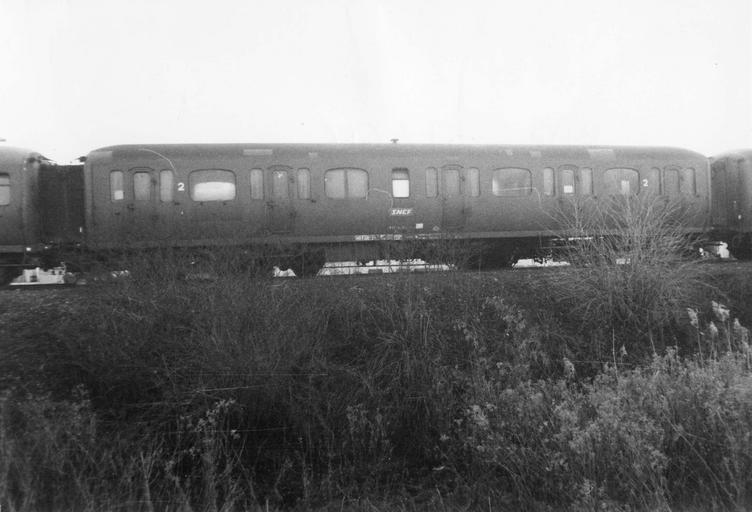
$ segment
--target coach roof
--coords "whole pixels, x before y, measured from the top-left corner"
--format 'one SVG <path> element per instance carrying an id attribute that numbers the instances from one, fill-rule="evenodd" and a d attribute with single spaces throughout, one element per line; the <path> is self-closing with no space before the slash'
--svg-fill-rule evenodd
<path id="1" fill-rule="evenodd" d="M 699 153 L 682 148 L 633 146 L 577 146 L 555 145 L 469 145 L 447 144 L 302 144 L 219 143 L 221 144 L 139 144 L 117 145 L 99 148 L 90 153 L 90 157 L 106 154 L 115 158 L 124 157 L 143 157 L 145 152 L 159 155 L 198 157 L 227 156 L 229 155 L 250 156 L 294 155 L 324 156 L 330 153 L 346 154 L 393 155 L 415 156 L 430 153 L 442 155 L 468 156 L 472 155 L 510 157 L 606 161 L 614 159 L 635 158 L 647 158 L 659 154 L 665 158 L 669 153 L 680 159 L 706 158 Z"/>

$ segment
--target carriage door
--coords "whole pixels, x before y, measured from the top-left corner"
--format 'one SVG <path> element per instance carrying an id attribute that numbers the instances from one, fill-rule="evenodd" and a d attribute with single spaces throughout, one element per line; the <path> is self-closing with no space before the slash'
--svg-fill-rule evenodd
<path id="1" fill-rule="evenodd" d="M 441 193 L 443 210 L 442 213 L 442 229 L 450 231 L 463 229 L 465 223 L 464 200 L 462 193 L 462 167 L 455 165 L 449 165 L 442 167 L 440 175 Z"/>
<path id="2" fill-rule="evenodd" d="M 146 167 L 132 168 L 128 173 L 132 187 L 132 195 L 129 201 L 126 195 L 126 219 L 127 227 L 131 240 L 145 240 L 154 239 L 157 229 L 158 217 L 156 206 L 157 198 L 157 176 L 153 169 Z"/>
<path id="3" fill-rule="evenodd" d="M 267 223 L 268 228 L 271 233 L 287 233 L 292 232 L 294 219 L 294 209 L 292 200 L 293 192 L 292 168 L 287 166 L 272 166 L 267 171 L 268 195 L 268 199 L 266 203 Z"/>

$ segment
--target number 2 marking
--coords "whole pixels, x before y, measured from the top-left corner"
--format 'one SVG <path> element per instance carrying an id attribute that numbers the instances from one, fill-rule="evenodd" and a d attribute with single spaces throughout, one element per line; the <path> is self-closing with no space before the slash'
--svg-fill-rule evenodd
<path id="1" fill-rule="evenodd" d="M 648 187 L 648 179 L 643 179 L 642 182 L 642 186 L 644 187 Z"/>
<path id="2" fill-rule="evenodd" d="M 177 190 L 181 192 L 183 192 L 185 189 L 185 185 L 183 182 L 179 182 L 177 185 Z"/>

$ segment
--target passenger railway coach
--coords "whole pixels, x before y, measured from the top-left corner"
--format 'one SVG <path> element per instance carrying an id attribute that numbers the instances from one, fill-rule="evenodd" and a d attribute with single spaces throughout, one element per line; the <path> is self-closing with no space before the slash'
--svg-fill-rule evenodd
<path id="1" fill-rule="evenodd" d="M 496 239 L 517 244 L 550 236 L 558 230 L 551 212 L 563 201 L 575 197 L 643 194 L 650 193 L 683 198 L 694 206 L 695 216 L 685 220 L 688 233 L 706 230 L 709 211 L 709 176 L 707 159 L 700 154 L 680 149 L 630 147 L 607 147 L 364 145 L 213 144 L 209 145 L 135 145 L 107 147 L 91 152 L 86 160 L 87 242 L 93 249 L 122 246 L 205 245 L 219 242 L 254 243 L 356 244 L 384 240 L 445 236 L 476 239 Z"/>
<path id="2" fill-rule="evenodd" d="M 684 149 L 636 147 L 564 146 L 257 144 L 177 144 L 169 145 L 122 145 L 100 148 L 88 154 L 84 165 L 57 166 L 31 151 L 0 147 L 0 261 L 7 265 L 29 264 L 28 253 L 37 254 L 40 247 L 73 245 L 93 251 L 163 247 L 209 247 L 230 244 L 261 247 L 295 247 L 295 251 L 316 251 L 324 260 L 366 260 L 384 256 L 384 246 L 405 246 L 404 240 L 482 240 L 492 262 L 506 263 L 514 256 L 532 256 L 536 248 L 555 237 L 566 235 L 555 214 L 574 199 L 607 200 L 611 196 L 656 195 L 679 200 L 688 206 L 681 225 L 687 233 L 703 233 L 733 221 L 726 198 L 744 191 L 729 181 L 724 196 L 714 197 L 715 212 L 711 223 L 711 178 L 706 157 Z M 713 166 L 722 174 L 720 159 Z"/>

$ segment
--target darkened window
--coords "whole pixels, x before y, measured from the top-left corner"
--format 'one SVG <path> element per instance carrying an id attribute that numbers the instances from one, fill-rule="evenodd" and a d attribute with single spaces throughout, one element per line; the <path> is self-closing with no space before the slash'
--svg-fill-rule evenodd
<path id="1" fill-rule="evenodd" d="M 687 168 L 682 170 L 680 185 L 680 190 L 683 195 L 695 196 L 696 190 L 695 170 L 691 168 Z"/>
<path id="2" fill-rule="evenodd" d="M 408 169 L 402 168 L 396 168 L 392 170 L 392 197 L 397 198 L 405 198 L 410 196 L 410 186 L 409 173 Z"/>
<path id="3" fill-rule="evenodd" d="M 289 197 L 288 178 L 288 172 L 285 170 L 272 170 L 272 199 L 286 199 Z"/>
<path id="4" fill-rule="evenodd" d="M 628 168 L 613 168 L 607 170 L 604 175 L 604 192 L 608 195 L 634 195 L 639 193 L 639 174 L 637 170 Z"/>
<path id="5" fill-rule="evenodd" d="M 361 169 L 332 169 L 325 172 L 325 188 L 326 196 L 330 198 L 340 199 L 347 198 L 366 198 L 368 191 L 368 175 L 366 171 Z"/>
<path id="6" fill-rule="evenodd" d="M 591 168 L 580 168 L 580 191 L 581 195 L 592 195 L 593 191 L 593 172 Z"/>
<path id="7" fill-rule="evenodd" d="M 460 195 L 460 173 L 458 169 L 443 169 L 444 185 L 444 197 L 455 197 Z"/>
<path id="8" fill-rule="evenodd" d="M 300 168 L 297 172 L 297 179 L 298 199 L 310 199 L 311 195 L 310 180 L 310 173 L 309 169 L 305 168 Z"/>
<path id="9" fill-rule="evenodd" d="M 678 169 L 666 169 L 664 173 L 664 195 L 671 197 L 677 197 L 680 192 L 680 178 Z"/>
<path id="10" fill-rule="evenodd" d="M 520 168 L 501 168 L 493 170 L 492 185 L 492 192 L 495 196 L 506 197 L 522 196 L 529 195 L 532 189 L 532 180 L 531 173 L 528 169 Z"/>
<path id="11" fill-rule="evenodd" d="M 8 174 L 0 174 L 0 206 L 2 206 L 10 204 L 10 178 Z"/>
<path id="12" fill-rule="evenodd" d="M 235 175 L 232 171 L 217 169 L 207 169 L 205 170 L 198 170 L 191 172 L 189 179 L 191 198 L 195 201 L 201 202 L 216 201 L 227 201 L 235 199 L 236 191 L 236 186 Z"/>
<path id="13" fill-rule="evenodd" d="M 436 168 L 430 167 L 426 169 L 426 197 L 436 197 L 438 194 L 438 172 Z"/>
<path id="14" fill-rule="evenodd" d="M 570 169 L 560 169 L 560 175 L 561 191 L 562 195 L 575 195 L 575 183 L 574 170 Z"/>
<path id="15" fill-rule="evenodd" d="M 467 177 L 468 183 L 469 193 L 471 197 L 478 197 L 480 194 L 480 176 L 478 168 L 469 168 L 467 171 Z"/>
<path id="16" fill-rule="evenodd" d="M 263 171 L 260 169 L 252 169 L 250 173 L 250 195 L 251 199 L 258 200 L 262 200 L 264 196 L 263 183 Z"/>
<path id="17" fill-rule="evenodd" d="M 110 183 L 111 201 L 120 201 L 124 199 L 124 185 L 123 180 L 124 172 L 117 170 L 110 172 Z"/>
<path id="18" fill-rule="evenodd" d="M 173 200 L 174 188 L 174 174 L 172 170 L 166 169 L 168 170 L 160 170 L 160 202 L 170 202 Z"/>
<path id="19" fill-rule="evenodd" d="M 552 168 L 543 168 L 543 194 L 546 196 L 553 196 L 555 192 L 554 171 Z"/>

